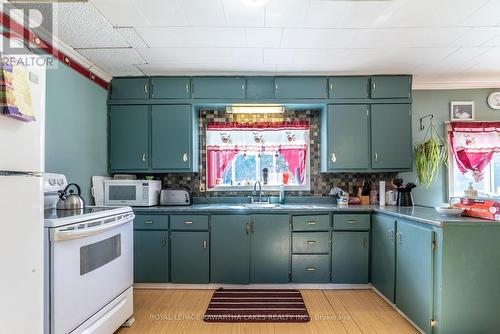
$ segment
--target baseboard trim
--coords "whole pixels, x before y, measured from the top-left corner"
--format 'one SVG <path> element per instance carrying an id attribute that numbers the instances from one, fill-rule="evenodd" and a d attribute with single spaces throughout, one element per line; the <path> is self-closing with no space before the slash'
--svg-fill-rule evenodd
<path id="1" fill-rule="evenodd" d="M 295 283 L 281 284 L 250 284 L 246 285 L 232 284 L 218 284 L 214 283 L 208 284 L 186 284 L 164 283 L 137 283 L 133 285 L 135 289 L 179 289 L 202 290 L 212 290 L 220 288 L 224 288 L 253 289 L 257 288 L 266 289 L 278 288 L 287 289 L 320 289 L 324 290 L 333 289 L 371 289 L 371 284 L 321 284 L 307 283 L 299 284 Z"/>

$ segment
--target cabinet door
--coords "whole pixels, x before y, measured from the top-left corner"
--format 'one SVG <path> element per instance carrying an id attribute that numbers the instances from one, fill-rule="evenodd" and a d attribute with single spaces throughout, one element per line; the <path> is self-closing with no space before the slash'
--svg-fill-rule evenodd
<path id="1" fill-rule="evenodd" d="M 344 76 L 339 77 L 329 77 L 329 99 L 354 99 L 358 98 L 360 99 L 369 97 L 369 84 L 370 78 L 365 76 L 356 76 L 352 77 Z"/>
<path id="2" fill-rule="evenodd" d="M 332 282 L 335 283 L 358 284 L 368 284 L 368 279 L 369 263 L 368 259 L 369 253 L 369 232 L 333 232 L 332 251 Z"/>
<path id="3" fill-rule="evenodd" d="M 369 105 L 329 105 L 328 108 L 328 166 L 329 170 L 365 170 L 369 168 L 369 119 L 368 115 L 369 109 Z"/>
<path id="4" fill-rule="evenodd" d="M 245 78 L 237 77 L 197 77 L 193 78 L 193 96 L 195 98 L 213 98 L 217 99 L 232 98 L 245 98 L 245 91 L 246 87 L 245 82 Z"/>
<path id="5" fill-rule="evenodd" d="M 116 78 L 112 80 L 110 88 L 111 92 L 110 97 L 112 99 L 149 99 L 149 78 L 143 77 L 136 77 L 134 78 Z"/>
<path id="6" fill-rule="evenodd" d="M 411 111 L 411 106 L 408 104 L 375 104 L 371 106 L 371 124 L 372 156 L 371 163 L 373 169 L 396 169 L 403 170 L 411 168 L 412 144 Z"/>
<path id="7" fill-rule="evenodd" d="M 142 105 L 129 105 L 125 106 L 110 106 L 110 132 L 109 137 L 110 143 L 109 147 L 110 165 L 110 170 L 144 170 L 149 168 L 149 107 Z"/>
<path id="8" fill-rule="evenodd" d="M 398 219 L 396 240 L 397 244 L 396 279 L 396 304 L 400 310 L 422 329 L 427 333 L 431 333 L 430 321 L 433 317 L 433 252 L 432 243 L 434 239 L 434 232 L 429 228 Z"/>
<path id="9" fill-rule="evenodd" d="M 250 241 L 250 223 L 249 216 L 243 215 L 215 215 L 211 217 L 211 257 L 210 262 L 211 278 L 211 282 L 218 283 L 249 284 Z"/>
<path id="10" fill-rule="evenodd" d="M 372 222 L 371 261 L 371 282 L 375 288 L 379 291 L 389 300 L 394 303 L 395 301 L 395 292 L 396 248 L 395 243 L 396 221 L 395 219 L 389 216 L 381 215 L 372 215 Z"/>
<path id="11" fill-rule="evenodd" d="M 322 99 L 326 98 L 327 79 L 323 77 L 275 77 L 275 97 L 278 98 L 301 99 L 313 98 Z"/>
<path id="12" fill-rule="evenodd" d="M 192 165 L 192 133 L 193 129 L 191 107 L 190 105 L 153 105 L 151 113 L 151 133 L 152 156 L 151 158 L 152 168 L 158 170 L 181 171 L 189 171 Z"/>
<path id="13" fill-rule="evenodd" d="M 290 243 L 290 227 L 288 215 L 251 215 L 251 252 L 250 256 L 251 262 L 250 281 L 253 283 L 287 283 L 289 279 Z"/>
<path id="14" fill-rule="evenodd" d="M 150 231 L 136 230 L 134 233 L 134 281 L 137 283 L 163 283 L 168 282 L 168 268 L 169 264 L 168 243 L 168 231 Z"/>
<path id="15" fill-rule="evenodd" d="M 209 232 L 176 231 L 171 233 L 171 281 L 175 283 L 195 283 L 204 284 L 209 283 L 209 251 L 208 246 L 209 236 Z"/>
<path id="16" fill-rule="evenodd" d="M 176 99 L 174 98 L 182 99 L 186 99 L 190 98 L 191 92 L 190 77 L 152 77 L 151 80 L 151 97 L 161 99 Z"/>
<path id="17" fill-rule="evenodd" d="M 274 98 L 274 77 L 251 77 L 247 79 L 247 99 L 270 99 Z"/>
<path id="18" fill-rule="evenodd" d="M 371 98 L 377 99 L 378 98 L 411 98 L 411 88 L 412 84 L 411 80 L 411 76 L 373 76 L 371 79 Z"/>

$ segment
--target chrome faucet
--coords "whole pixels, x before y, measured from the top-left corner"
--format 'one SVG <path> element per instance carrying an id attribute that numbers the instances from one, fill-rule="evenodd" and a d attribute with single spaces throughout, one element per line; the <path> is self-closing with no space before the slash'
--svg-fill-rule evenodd
<path id="1" fill-rule="evenodd" d="M 254 191 L 253 189 L 254 194 L 255 194 L 257 187 L 257 183 L 259 186 L 259 202 L 262 202 L 262 185 L 260 181 L 256 181 L 254 184 Z M 252 200 L 253 202 L 253 198 L 252 196 Z"/>

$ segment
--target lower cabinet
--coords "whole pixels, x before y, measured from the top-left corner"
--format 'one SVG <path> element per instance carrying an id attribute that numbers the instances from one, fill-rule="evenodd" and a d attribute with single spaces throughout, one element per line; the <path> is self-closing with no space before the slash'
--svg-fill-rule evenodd
<path id="1" fill-rule="evenodd" d="M 369 232 L 349 231 L 334 231 L 332 239 L 332 283 L 355 284 L 367 284 L 369 280 Z"/>
<path id="2" fill-rule="evenodd" d="M 433 317 L 433 259 L 434 253 L 433 249 L 434 233 L 432 229 L 403 220 L 398 220 L 397 225 L 396 241 L 397 245 L 396 258 L 396 304 L 398 308 L 426 333 L 432 333 L 431 320 Z"/>
<path id="3" fill-rule="evenodd" d="M 168 282 L 169 270 L 168 231 L 164 230 L 134 230 L 134 281 L 137 283 L 163 283 Z"/>
<path id="4" fill-rule="evenodd" d="M 292 254 L 292 283 L 328 283 L 330 280 L 330 256 L 327 254 L 314 255 L 310 254 Z"/>
<path id="5" fill-rule="evenodd" d="M 173 231 L 171 234 L 171 282 L 176 283 L 190 283 L 205 284 L 209 283 L 209 232 L 179 231 Z"/>
<path id="6" fill-rule="evenodd" d="M 371 231 L 372 235 L 371 250 L 371 284 L 390 301 L 395 304 L 396 247 L 395 246 L 396 218 L 377 214 L 372 216 L 372 227 Z"/>

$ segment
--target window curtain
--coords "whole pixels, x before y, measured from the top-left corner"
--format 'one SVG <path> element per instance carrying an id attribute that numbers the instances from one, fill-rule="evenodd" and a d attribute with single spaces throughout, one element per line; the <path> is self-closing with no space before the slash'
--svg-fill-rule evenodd
<path id="1" fill-rule="evenodd" d="M 239 152 L 279 152 L 288 163 L 289 172 L 295 175 L 300 171 L 301 182 L 304 181 L 305 168 L 307 155 L 307 144 L 309 140 L 309 122 L 305 121 L 293 121 L 289 122 L 225 123 L 211 123 L 207 124 L 206 144 L 207 158 L 207 184 L 209 188 L 215 186 L 229 164 Z"/>
<path id="2" fill-rule="evenodd" d="M 494 153 L 500 152 L 500 122 L 451 122 L 450 125 L 449 137 L 452 153 L 458 168 L 462 174 L 470 173 L 476 182 L 483 180 L 483 173 L 485 169 L 492 160 Z"/>

